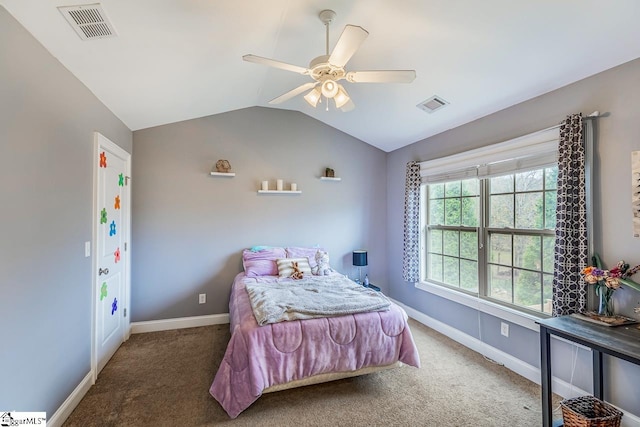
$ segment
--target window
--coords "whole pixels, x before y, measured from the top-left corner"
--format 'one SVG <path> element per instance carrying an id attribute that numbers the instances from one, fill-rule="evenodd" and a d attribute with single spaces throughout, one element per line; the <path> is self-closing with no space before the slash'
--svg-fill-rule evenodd
<path id="1" fill-rule="evenodd" d="M 537 146 L 543 150 L 533 154 L 523 154 L 505 143 L 490 147 L 494 151 L 500 145 L 499 154 L 494 153 L 484 159 L 484 164 L 466 166 L 457 159 L 446 158 L 421 164 L 423 182 L 422 205 L 423 242 L 421 255 L 422 279 L 527 311 L 551 313 L 557 177 L 557 167 L 555 161 L 557 138 Z M 477 151 L 469 153 L 470 162 L 477 162 Z"/>

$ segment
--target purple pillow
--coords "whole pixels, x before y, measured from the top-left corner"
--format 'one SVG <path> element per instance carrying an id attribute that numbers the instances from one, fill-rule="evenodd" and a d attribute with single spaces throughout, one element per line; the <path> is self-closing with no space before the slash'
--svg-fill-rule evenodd
<path id="1" fill-rule="evenodd" d="M 251 250 L 247 249 L 243 251 L 243 266 L 247 277 L 252 277 L 269 275 L 278 276 L 278 270 L 276 260 L 279 258 L 284 258 L 286 255 L 284 248 L 278 247 L 272 247 L 274 248 L 265 249 L 255 252 Z"/>
<path id="2" fill-rule="evenodd" d="M 317 267 L 317 262 L 316 264 L 315 256 L 318 250 L 324 250 L 321 248 L 316 248 L 294 247 L 286 247 L 287 258 L 308 258 L 310 266 L 313 269 Z"/>

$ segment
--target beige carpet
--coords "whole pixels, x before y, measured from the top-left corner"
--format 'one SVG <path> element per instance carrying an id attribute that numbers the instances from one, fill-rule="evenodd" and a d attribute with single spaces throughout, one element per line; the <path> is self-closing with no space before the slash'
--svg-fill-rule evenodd
<path id="1" fill-rule="evenodd" d="M 360 377 L 263 395 L 234 421 L 230 419 L 208 391 L 229 339 L 228 325 L 222 325 L 133 335 L 117 352 L 101 373 L 98 380 L 66 422 L 64 426 L 305 426 L 541 426 L 541 399 L 539 386 L 529 381 L 415 321 L 410 324 L 420 353 L 422 368 L 404 367 Z"/>

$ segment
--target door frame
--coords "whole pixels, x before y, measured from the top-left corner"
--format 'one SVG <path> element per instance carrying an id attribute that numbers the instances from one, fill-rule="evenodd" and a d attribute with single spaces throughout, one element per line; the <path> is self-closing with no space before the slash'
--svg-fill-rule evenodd
<path id="1" fill-rule="evenodd" d="M 98 192 L 98 184 L 99 164 L 97 160 L 102 146 L 125 159 L 125 183 L 123 190 L 126 194 L 127 203 L 123 216 L 125 224 L 125 235 L 126 249 L 123 254 L 125 265 L 123 294 L 125 300 L 123 306 L 126 313 L 123 318 L 124 326 L 123 343 L 130 338 L 130 317 L 131 247 L 131 154 L 95 130 L 94 137 L 92 162 L 93 166 L 93 186 L 92 209 L 93 216 L 92 225 L 92 241 L 91 245 L 92 255 L 92 286 L 91 299 L 91 361 L 92 383 L 96 382 L 98 375 L 98 357 L 97 344 L 98 336 L 97 329 L 98 325 L 97 316 L 97 293 L 99 260 L 97 256 L 98 250 L 97 244 L 99 223 Z"/>

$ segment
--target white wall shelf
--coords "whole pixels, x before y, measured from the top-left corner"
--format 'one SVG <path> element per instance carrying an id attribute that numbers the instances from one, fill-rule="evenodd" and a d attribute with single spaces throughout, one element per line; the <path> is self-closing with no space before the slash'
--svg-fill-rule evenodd
<path id="1" fill-rule="evenodd" d="M 234 177 L 235 175 L 235 173 L 231 172 L 226 172 L 228 173 L 222 172 L 210 172 L 210 175 L 213 176 L 230 177 Z"/>
<path id="2" fill-rule="evenodd" d="M 328 177 L 322 176 L 321 175 L 320 180 L 331 181 L 341 181 L 341 178 L 339 177 Z"/>
<path id="3" fill-rule="evenodd" d="M 259 195 L 260 194 L 300 194 L 303 193 L 299 190 L 295 191 L 287 190 L 258 190 Z"/>

